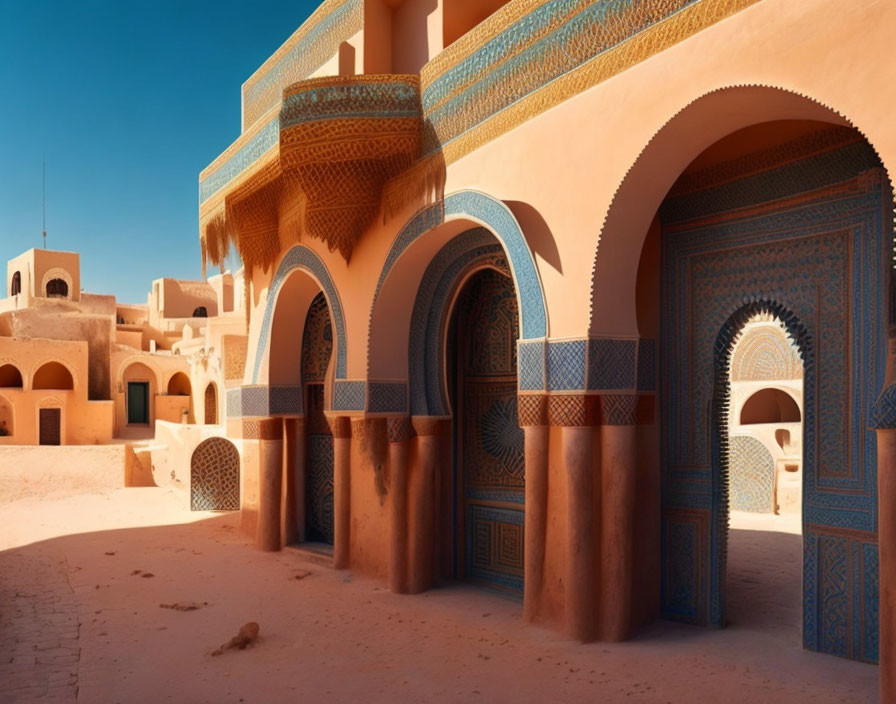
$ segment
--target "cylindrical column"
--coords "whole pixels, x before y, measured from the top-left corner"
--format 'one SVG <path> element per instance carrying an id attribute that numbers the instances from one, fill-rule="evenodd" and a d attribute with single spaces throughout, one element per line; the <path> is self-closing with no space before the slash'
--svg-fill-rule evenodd
<path id="1" fill-rule="evenodd" d="M 350 420 L 347 416 L 328 417 L 333 437 L 334 465 L 334 544 L 333 552 L 334 568 L 345 569 L 350 566 L 350 506 L 351 488 L 350 484 L 351 454 L 351 427 Z"/>
<path id="2" fill-rule="evenodd" d="M 300 526 L 304 527 L 304 474 L 300 470 L 300 453 L 304 453 L 304 423 L 302 418 L 283 418 L 283 459 L 281 513 L 281 539 L 284 546 L 304 539 Z"/>
<path id="3" fill-rule="evenodd" d="M 417 435 L 417 461 L 409 473 L 408 505 L 409 525 L 409 549 L 408 592 L 419 593 L 431 587 L 433 578 L 434 516 L 435 509 L 434 498 L 434 483 L 438 460 L 438 434 L 442 425 L 442 420 L 428 417 L 414 417 L 412 423 Z"/>
<path id="4" fill-rule="evenodd" d="M 276 551 L 281 549 L 281 502 L 283 455 L 282 438 L 282 420 L 278 418 L 267 418 L 259 421 L 259 511 L 256 529 L 256 544 L 261 550 Z"/>
<path id="5" fill-rule="evenodd" d="M 896 428 L 877 429 L 878 520 L 879 566 L 879 659 L 880 695 L 882 702 L 896 702 Z"/>
<path id="6" fill-rule="evenodd" d="M 604 425 L 601 429 L 601 490 L 602 500 L 600 553 L 601 557 L 600 640 L 611 641 L 621 641 L 628 637 L 630 630 L 632 587 L 633 543 L 633 519 L 636 485 L 636 425 Z"/>
<path id="7" fill-rule="evenodd" d="M 546 545 L 548 476 L 548 452 L 549 430 L 547 426 L 524 426 L 525 442 L 525 502 L 524 587 L 523 616 L 528 622 L 536 618 L 543 583 Z"/>
<path id="8" fill-rule="evenodd" d="M 562 446 L 568 481 L 568 523 L 567 568 L 565 592 L 567 631 L 571 637 L 584 641 L 592 640 L 594 634 L 594 617 L 595 613 L 594 546 L 593 537 L 594 515 L 592 427 L 562 427 Z"/>
<path id="9" fill-rule="evenodd" d="M 413 435 L 413 429 L 409 417 L 404 416 L 396 418 L 389 418 L 387 427 L 389 443 L 389 488 L 391 495 L 390 529 L 389 580 L 391 590 L 396 593 L 405 593 L 408 588 L 407 554 L 408 550 L 408 510 L 407 506 L 408 486 L 408 466 L 409 440 Z"/>

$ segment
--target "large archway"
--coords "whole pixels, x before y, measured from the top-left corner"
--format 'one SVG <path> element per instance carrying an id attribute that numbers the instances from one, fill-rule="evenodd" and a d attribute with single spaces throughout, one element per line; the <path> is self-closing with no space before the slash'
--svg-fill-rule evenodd
<path id="1" fill-rule="evenodd" d="M 777 314 L 793 339 L 818 340 L 818 347 L 806 357 L 804 427 L 802 631 L 805 648 L 875 662 L 878 652 L 877 591 L 878 587 L 876 466 L 874 436 L 867 429 L 870 406 L 882 387 L 885 360 L 892 207 L 889 182 L 873 147 L 838 115 L 802 97 L 776 89 L 744 88 L 721 91 L 702 98 L 674 118 L 651 142 L 620 188 L 603 227 L 595 269 L 592 333 L 633 333 L 659 340 L 659 413 L 656 437 L 662 483 L 661 611 L 665 617 L 718 627 L 726 623 L 725 576 L 727 540 L 726 475 L 729 466 L 717 429 L 728 420 L 728 407 L 714 390 L 719 364 L 741 324 L 740 313 L 760 306 Z"/>

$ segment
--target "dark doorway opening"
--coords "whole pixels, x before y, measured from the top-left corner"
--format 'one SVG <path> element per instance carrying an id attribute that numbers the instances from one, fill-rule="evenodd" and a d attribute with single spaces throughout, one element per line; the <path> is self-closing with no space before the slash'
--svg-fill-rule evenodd
<path id="1" fill-rule="evenodd" d="M 149 382 L 128 382 L 127 410 L 128 420 L 128 424 L 149 424 L 149 409 L 148 405 L 149 397 Z"/>

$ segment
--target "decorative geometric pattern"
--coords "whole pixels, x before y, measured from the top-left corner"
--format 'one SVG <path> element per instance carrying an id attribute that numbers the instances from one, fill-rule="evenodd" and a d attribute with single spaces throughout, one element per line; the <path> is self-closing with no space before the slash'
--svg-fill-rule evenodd
<path id="1" fill-rule="evenodd" d="M 520 427 L 532 427 L 548 425 L 548 420 L 547 397 L 542 394 L 518 394 L 518 422 Z"/>
<path id="2" fill-rule="evenodd" d="M 796 349 L 778 323 L 750 327 L 735 345 L 732 356 L 731 369 L 731 381 L 767 381 L 800 379 L 803 375 L 802 362 Z"/>
<path id="3" fill-rule="evenodd" d="M 327 301 L 323 293 L 319 293 L 313 300 L 306 315 L 302 341 L 302 377 L 303 383 L 324 382 L 332 353 L 333 343 L 332 329 Z"/>
<path id="4" fill-rule="evenodd" d="M 421 72 L 424 115 L 432 130 L 423 146 L 426 154 L 441 151 L 445 162 L 449 164 L 485 143 L 564 100 L 599 83 L 753 3 L 758 0 L 614 0 L 603 2 L 584 0 L 541 0 L 507 5 L 435 57 Z"/>
<path id="5" fill-rule="evenodd" d="M 737 510 L 764 513 L 775 513 L 775 465 L 773 457 L 763 443 L 751 436 L 730 436 L 729 441 L 729 470 L 730 490 L 729 499 L 731 508 Z"/>
<path id="6" fill-rule="evenodd" d="M 225 438 L 214 437 L 201 442 L 194 450 L 191 459 L 191 510 L 216 511 L 234 511 L 240 509 L 240 460 L 237 448 Z"/>
<path id="7" fill-rule="evenodd" d="M 306 535 L 308 541 L 322 542 L 333 545 L 334 529 L 334 520 L 333 497 L 334 493 L 333 462 L 333 440 L 331 436 L 313 434 L 308 436 L 308 452 L 306 478 L 307 516 Z"/>
<path id="8" fill-rule="evenodd" d="M 278 385 L 269 387 L 269 415 L 275 416 L 292 415 L 301 415 L 303 411 L 301 387 L 295 386 Z"/>
<path id="9" fill-rule="evenodd" d="M 636 355 L 637 344 L 636 340 L 590 339 L 588 351 L 588 390 L 625 389 L 634 389 L 635 385 Z"/>
<path id="10" fill-rule="evenodd" d="M 269 386 L 242 386 L 233 388 L 227 390 L 226 401 L 228 417 L 265 417 L 270 415 Z"/>
<path id="11" fill-rule="evenodd" d="M 465 512 L 466 552 L 466 577 L 517 594 L 522 594 L 524 583 L 523 575 L 524 511 L 483 505 L 468 501 Z"/>
<path id="12" fill-rule="evenodd" d="M 410 440 L 414 435 L 414 428 L 412 423 L 410 417 L 406 416 L 390 417 L 387 421 L 387 435 L 389 443 L 398 443 Z"/>
<path id="13" fill-rule="evenodd" d="M 585 363 L 586 340 L 573 340 L 571 341 L 554 342 L 548 341 L 547 346 L 547 385 L 550 390 L 584 390 L 586 370 Z"/>
<path id="14" fill-rule="evenodd" d="M 643 338 L 638 341 L 638 354 L 637 391 L 656 391 L 656 341 L 649 339 Z"/>
<path id="15" fill-rule="evenodd" d="M 843 594 L 861 594 L 856 569 L 841 570 L 843 549 L 850 555 L 863 542 L 876 542 L 876 439 L 867 426 L 872 404 L 882 384 L 886 349 L 886 301 L 890 238 L 884 219 L 889 199 L 874 152 L 848 144 L 821 154 L 811 154 L 766 173 L 759 173 L 708 188 L 663 207 L 662 299 L 661 405 L 664 549 L 662 610 L 665 614 L 704 624 L 723 624 L 727 529 L 728 473 L 734 460 L 727 451 L 728 403 L 728 367 L 736 338 L 753 313 L 777 315 L 804 357 L 803 521 L 844 539 L 845 546 L 830 541 L 820 550 L 806 536 L 804 562 L 804 636 L 808 647 L 858 658 L 857 651 L 844 646 L 842 635 L 864 631 L 861 614 L 877 607 L 862 603 L 859 609 Z M 682 511 L 703 514 L 709 530 L 690 545 L 696 554 L 685 556 L 675 518 Z M 766 184 L 777 184 L 788 194 L 801 194 L 782 201 L 752 203 L 748 211 L 723 212 L 704 218 L 699 204 L 743 204 L 776 192 Z M 674 222 L 684 214 L 701 218 L 693 222 Z M 694 589 L 685 599 L 675 584 Z M 830 187 L 817 190 L 819 172 Z M 697 582 L 691 585 L 693 565 L 698 565 Z"/>
<path id="16" fill-rule="evenodd" d="M 870 413 L 869 427 L 873 429 L 891 429 L 896 428 L 896 385 L 890 385 L 883 391 L 875 402 Z"/>
<path id="17" fill-rule="evenodd" d="M 291 248 L 284 256 L 273 278 L 268 294 L 259 334 L 252 377 L 253 383 L 257 383 L 264 353 L 267 350 L 277 295 L 287 276 L 296 270 L 306 271 L 312 275 L 320 285 L 325 296 L 336 335 L 336 379 L 344 379 L 346 374 L 347 358 L 347 348 L 346 331 L 341 301 L 325 265 L 315 252 L 301 244 Z"/>
<path id="18" fill-rule="evenodd" d="M 400 382 L 391 383 L 381 382 L 369 382 L 368 387 L 368 412 L 373 413 L 406 413 L 408 405 L 407 400 L 407 385 Z"/>
<path id="19" fill-rule="evenodd" d="M 545 342 L 539 341 L 532 342 L 518 341 L 518 365 L 519 387 L 520 391 L 543 391 L 545 387 Z"/>
<path id="20" fill-rule="evenodd" d="M 332 404 L 332 410 L 337 411 L 365 411 L 365 405 L 367 384 L 363 381 L 336 381 L 334 385 Z"/>
<path id="21" fill-rule="evenodd" d="M 246 336 L 224 335 L 224 349 L 225 353 L 224 376 L 226 381 L 236 380 L 240 380 L 244 377 L 248 348 L 248 339 Z"/>

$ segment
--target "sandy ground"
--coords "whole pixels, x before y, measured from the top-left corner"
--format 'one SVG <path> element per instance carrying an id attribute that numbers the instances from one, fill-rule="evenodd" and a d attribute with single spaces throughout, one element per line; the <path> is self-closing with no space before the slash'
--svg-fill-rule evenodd
<path id="1" fill-rule="evenodd" d="M 0 507 L 0 702 L 65 701 L 109 703 L 170 702 L 546 702 L 553 701 L 664 702 L 871 702 L 877 699 L 877 667 L 802 651 L 799 646 L 799 535 L 768 531 L 766 523 L 736 516 L 731 536 L 730 585 L 731 627 L 715 631 L 659 621 L 628 643 L 582 645 L 521 621 L 520 604 L 462 584 L 411 597 L 391 594 L 378 582 L 331 569 L 294 549 L 271 555 L 257 552 L 236 528 L 235 514 L 188 513 L 184 495 L 174 489 L 146 488 L 14 500 Z M 210 655 L 248 620 L 260 623 L 261 637 L 253 649 Z M 194 601 L 202 607 L 185 613 L 159 605 Z"/>

